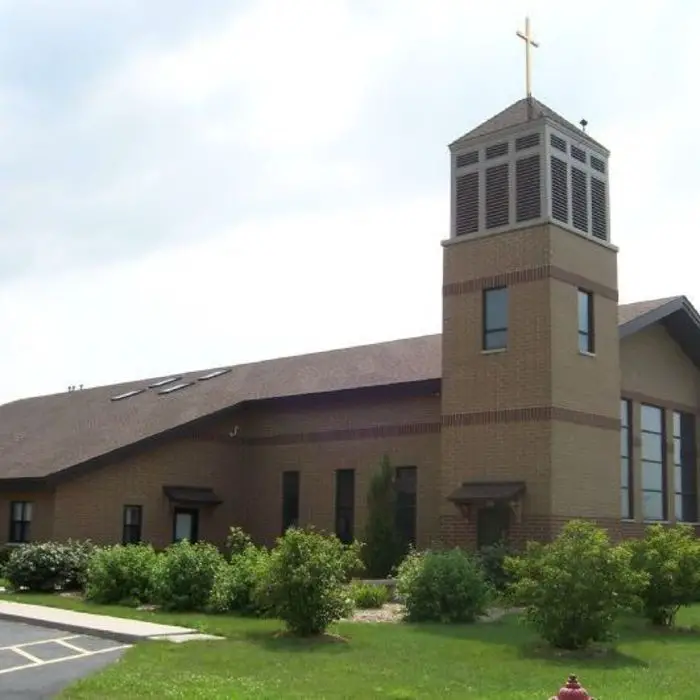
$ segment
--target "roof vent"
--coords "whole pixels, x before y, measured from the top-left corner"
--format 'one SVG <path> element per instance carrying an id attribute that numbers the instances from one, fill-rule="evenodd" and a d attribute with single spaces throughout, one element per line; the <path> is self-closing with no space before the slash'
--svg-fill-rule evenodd
<path id="1" fill-rule="evenodd" d="M 142 393 L 146 390 L 142 388 L 133 390 L 111 397 L 111 401 L 119 401 Z"/>
<path id="2" fill-rule="evenodd" d="M 157 388 L 171 383 L 182 379 L 182 376 L 176 376 L 160 380 L 149 385 L 148 388 Z"/>
<path id="3" fill-rule="evenodd" d="M 161 395 L 169 394 L 174 392 L 185 388 L 194 384 L 193 380 L 188 382 L 185 382 L 172 386 L 167 387 L 159 391 L 158 394 Z"/>
<path id="4" fill-rule="evenodd" d="M 199 381 L 204 381 L 218 377 L 231 371 L 231 368 L 225 368 L 210 372 L 200 377 L 199 376 Z"/>

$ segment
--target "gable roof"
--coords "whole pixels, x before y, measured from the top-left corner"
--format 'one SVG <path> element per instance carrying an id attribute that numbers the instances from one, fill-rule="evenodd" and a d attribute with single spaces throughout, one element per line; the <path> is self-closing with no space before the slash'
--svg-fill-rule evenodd
<path id="1" fill-rule="evenodd" d="M 147 388 L 170 376 L 166 376 L 19 400 L 0 406 L 0 482 L 19 479 L 43 479 L 195 421 L 245 402 L 441 380 L 441 334 L 436 334 L 342 349 L 173 375 L 180 379 L 161 387 Z M 621 339 L 656 323 L 662 323 L 700 367 L 700 317 L 685 296 L 620 305 L 618 313 Z M 163 389 L 188 381 L 193 384 L 171 393 L 158 394 Z M 113 397 L 137 391 L 135 395 L 115 401 Z M 226 373 L 207 379 L 201 379 L 220 369 Z"/>
<path id="2" fill-rule="evenodd" d="M 553 110 L 533 97 L 526 97 L 516 102 L 465 134 L 450 144 L 450 148 L 458 147 L 467 142 L 499 131 L 542 119 L 547 119 L 556 124 L 579 135 L 583 141 L 587 141 L 607 153 L 607 149 L 569 121 Z"/>

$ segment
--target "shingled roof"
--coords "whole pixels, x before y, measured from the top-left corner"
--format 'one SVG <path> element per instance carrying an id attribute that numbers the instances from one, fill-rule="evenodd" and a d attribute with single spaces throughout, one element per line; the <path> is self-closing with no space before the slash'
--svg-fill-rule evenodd
<path id="1" fill-rule="evenodd" d="M 441 335 L 436 334 L 337 350 L 173 375 L 178 380 L 159 386 L 151 386 L 172 377 L 159 377 L 16 401 L 0 406 L 0 482 L 17 479 L 41 479 L 245 402 L 402 384 L 441 379 Z M 634 332 L 643 328 L 646 319 L 649 323 L 664 320 L 658 314 L 667 311 L 667 316 L 697 314 L 684 296 L 619 306 L 621 336 L 634 324 Z M 158 392 L 190 381 L 189 386 L 167 393 Z M 132 392 L 139 392 L 118 400 L 112 399 Z"/>

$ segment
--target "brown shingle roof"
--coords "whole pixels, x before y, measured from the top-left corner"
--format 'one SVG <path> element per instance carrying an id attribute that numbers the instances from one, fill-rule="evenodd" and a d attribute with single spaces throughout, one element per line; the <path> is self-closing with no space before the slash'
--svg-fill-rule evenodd
<path id="1" fill-rule="evenodd" d="M 391 385 L 428 380 L 438 380 L 441 376 L 441 335 L 438 334 L 234 366 L 231 371 L 205 381 L 198 380 L 213 369 L 184 373 L 180 382 L 194 381 L 193 385 L 169 394 L 158 395 L 159 389 L 149 389 L 123 400 L 111 401 L 112 397 L 140 389 L 167 377 L 147 379 L 16 401 L 0 406 L 0 479 L 41 478 L 246 401 Z M 663 305 L 668 298 L 619 306 L 619 321 L 621 325 Z"/>

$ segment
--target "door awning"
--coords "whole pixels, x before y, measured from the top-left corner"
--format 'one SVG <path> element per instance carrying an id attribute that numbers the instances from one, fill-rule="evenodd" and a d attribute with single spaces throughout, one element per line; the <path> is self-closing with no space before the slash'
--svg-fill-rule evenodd
<path id="1" fill-rule="evenodd" d="M 522 495 L 525 491 L 525 482 L 465 482 L 460 486 L 447 499 L 456 504 L 462 504 L 477 505 L 485 502 L 496 501 L 511 501 Z"/>
<path id="2" fill-rule="evenodd" d="M 211 488 L 207 488 L 186 486 L 169 486 L 167 485 L 162 487 L 164 495 L 173 503 L 195 506 L 217 505 L 223 502 Z"/>

